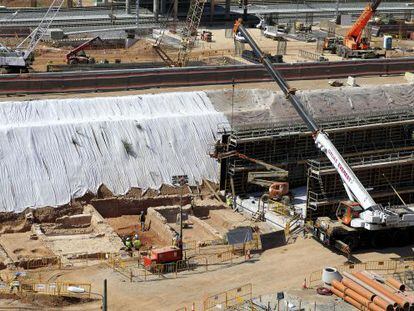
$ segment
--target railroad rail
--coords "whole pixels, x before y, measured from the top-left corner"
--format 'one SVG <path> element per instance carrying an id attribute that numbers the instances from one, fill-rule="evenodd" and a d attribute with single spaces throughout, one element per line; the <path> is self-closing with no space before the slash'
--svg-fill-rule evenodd
<path id="1" fill-rule="evenodd" d="M 272 80 L 265 69 L 260 65 L 234 65 L 226 66 L 187 67 L 183 68 L 155 68 L 70 72 L 14 74 L 0 76 L 0 94 L 5 95 L 47 93 L 116 91 L 121 90 L 189 86 L 195 86 L 219 84 L 242 83 L 264 82 Z M 314 62 L 304 63 L 274 64 L 287 80 L 328 79 L 355 76 L 384 75 L 401 74 L 408 71 L 414 71 L 414 57 L 405 58 L 363 60 L 357 60 L 334 62 Z"/>

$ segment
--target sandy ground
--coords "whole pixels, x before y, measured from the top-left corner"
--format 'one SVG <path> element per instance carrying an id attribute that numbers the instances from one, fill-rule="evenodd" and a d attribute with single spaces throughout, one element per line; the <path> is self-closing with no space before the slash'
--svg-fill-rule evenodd
<path id="1" fill-rule="evenodd" d="M 92 282 L 94 292 L 101 292 L 103 279 L 108 279 L 108 301 L 110 310 L 137 310 L 137 301 L 141 310 L 175 310 L 184 306 L 189 307 L 192 302 L 196 302 L 196 310 L 201 310 L 201 304 L 204 297 L 248 283 L 252 283 L 254 296 L 290 289 L 299 289 L 305 278 L 312 272 L 327 266 L 335 266 L 344 264 L 345 258 L 325 248 L 312 239 L 299 239 L 293 244 L 266 251 L 255 261 L 238 264 L 209 272 L 203 272 L 175 279 L 167 279 L 144 283 L 131 283 L 122 279 L 120 275 L 108 268 L 102 267 L 90 267 L 75 271 L 68 271 L 57 277 L 57 280 L 67 280 L 87 282 Z M 403 249 L 389 249 L 379 252 L 367 252 L 356 255 L 359 260 L 363 261 L 384 259 L 394 257 L 412 255 L 413 251 L 410 247 Z M 99 303 L 82 306 L 81 310 L 93 310 L 94 306 L 99 308 Z M 70 310 L 74 308 L 64 308 Z"/>
<path id="2" fill-rule="evenodd" d="M 218 210 L 210 210 L 209 217 L 203 220 L 217 230 L 222 235 L 226 235 L 227 231 L 236 227 L 244 225 L 253 225 L 250 221 L 240 214 L 228 209 L 222 209 Z"/>
<path id="3" fill-rule="evenodd" d="M 2 234 L 0 238 L 0 243 L 6 251 L 9 256 L 15 261 L 19 261 L 20 259 L 29 258 L 51 257 L 55 255 L 39 240 L 31 240 L 30 237 L 31 232 L 23 232 L 25 233 Z"/>
<path id="4" fill-rule="evenodd" d="M 112 63 L 117 59 L 121 59 L 122 63 L 137 62 L 161 62 L 161 59 L 152 47 L 152 42 L 142 38 L 133 46 L 128 49 L 118 49 L 88 50 L 87 54 L 95 58 L 98 62 L 105 59 Z M 190 61 L 204 61 L 212 57 L 216 58 L 225 57 L 234 57 L 238 61 L 247 62 L 235 55 L 233 38 L 225 38 L 225 29 L 209 29 L 203 28 L 198 31 L 207 30 L 213 32 L 213 42 L 209 43 L 200 40 L 190 53 Z M 60 64 L 65 64 L 65 55 L 71 48 L 54 48 L 43 45 L 39 45 L 36 51 L 36 59 L 33 65 L 34 70 L 39 71 L 45 71 L 47 63 Z M 289 62 L 306 61 L 306 59 L 297 56 L 300 49 L 316 53 L 316 42 L 308 43 L 299 41 L 292 39 L 288 39 L 286 56 L 284 54 L 284 61 Z M 259 29 L 250 29 L 249 31 L 260 47 L 267 53 L 275 54 L 277 49 L 277 41 L 264 37 Z M 178 49 L 164 44 L 163 49 L 173 60 L 177 58 L 178 53 Z M 331 60 L 339 60 L 342 59 L 335 55 L 328 54 L 324 55 Z M 250 49 L 246 43 L 245 48 Z"/>
<path id="5" fill-rule="evenodd" d="M 205 241 L 217 239 L 217 237 L 212 234 L 202 226 L 195 222 L 189 227 L 183 228 L 183 240 L 184 242 L 195 241 Z M 179 226 L 176 224 L 170 223 L 169 225 L 173 228 L 178 232 L 179 232 Z"/>

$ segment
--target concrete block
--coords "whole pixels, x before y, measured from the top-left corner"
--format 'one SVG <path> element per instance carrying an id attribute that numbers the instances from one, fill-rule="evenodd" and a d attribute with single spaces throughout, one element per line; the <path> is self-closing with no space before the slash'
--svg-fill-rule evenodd
<path id="1" fill-rule="evenodd" d="M 347 84 L 349 86 L 354 87 L 358 87 L 358 83 L 357 85 L 355 77 L 349 76 L 348 75 Z"/>
<path id="2" fill-rule="evenodd" d="M 65 35 L 63 30 L 58 28 L 53 28 L 48 30 L 48 35 L 49 35 L 51 40 L 60 40 L 64 39 Z"/>
<path id="3" fill-rule="evenodd" d="M 414 83 L 414 73 L 409 72 L 405 72 L 405 73 L 404 77 L 407 82 L 410 83 Z"/>
<path id="4" fill-rule="evenodd" d="M 82 227 L 89 226 L 91 223 L 92 215 L 88 214 L 77 214 L 79 215 L 68 216 L 64 216 L 56 219 L 56 223 L 60 224 L 65 228 L 78 227 Z"/>

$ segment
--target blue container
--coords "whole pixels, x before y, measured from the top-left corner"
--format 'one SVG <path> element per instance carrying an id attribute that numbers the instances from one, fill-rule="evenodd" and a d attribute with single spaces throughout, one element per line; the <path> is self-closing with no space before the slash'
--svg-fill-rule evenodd
<path id="1" fill-rule="evenodd" d="M 384 39 L 383 44 L 383 48 L 387 50 L 391 50 L 392 48 L 392 36 L 389 35 L 385 35 L 383 41 Z"/>

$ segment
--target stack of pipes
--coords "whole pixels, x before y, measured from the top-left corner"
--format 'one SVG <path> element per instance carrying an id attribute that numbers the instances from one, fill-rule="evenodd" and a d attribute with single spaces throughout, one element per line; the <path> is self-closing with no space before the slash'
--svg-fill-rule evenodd
<path id="1" fill-rule="evenodd" d="M 404 310 L 409 310 L 410 306 L 414 308 L 414 296 L 405 292 L 406 286 L 392 277 L 387 278 L 383 278 L 375 274 L 365 271 L 351 273 L 343 272 L 344 277 L 341 281 L 333 280 L 330 289 L 335 295 L 343 299 L 355 307 L 359 310 L 368 311 L 381 311 Z"/>

